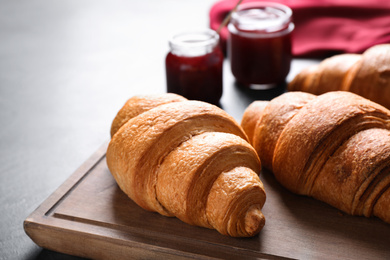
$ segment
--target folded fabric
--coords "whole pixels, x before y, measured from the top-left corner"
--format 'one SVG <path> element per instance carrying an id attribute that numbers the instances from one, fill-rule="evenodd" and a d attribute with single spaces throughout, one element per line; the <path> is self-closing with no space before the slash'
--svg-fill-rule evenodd
<path id="1" fill-rule="evenodd" d="M 293 33 L 293 55 L 296 57 L 321 57 L 337 53 L 360 53 L 373 45 L 390 42 L 390 1 L 376 0 L 266 0 L 281 3 L 290 7 L 293 11 L 293 21 L 295 25 L 295 29 Z M 222 0 L 214 4 L 209 11 L 210 27 L 215 30 L 219 27 L 225 17 L 234 7 L 238 0 Z M 228 35 L 228 31 L 225 26 L 220 33 L 222 46 L 226 51 L 226 43 Z M 258 1 L 260 0 L 244 0 L 242 3 Z"/>

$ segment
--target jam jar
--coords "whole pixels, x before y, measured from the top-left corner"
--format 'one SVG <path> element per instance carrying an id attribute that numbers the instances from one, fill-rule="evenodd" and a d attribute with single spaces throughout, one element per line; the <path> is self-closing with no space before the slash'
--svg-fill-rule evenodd
<path id="1" fill-rule="evenodd" d="M 238 85 L 251 88 L 267 88 L 274 87 L 284 82 L 289 72 L 292 58 L 291 47 L 291 34 L 294 28 L 292 20 L 292 10 L 288 7 L 279 3 L 265 2 L 252 2 L 240 5 L 235 12 L 232 13 L 231 19 L 228 25 L 229 34 L 228 39 L 228 55 L 232 73 L 235 78 Z"/>
<path id="2" fill-rule="evenodd" d="M 169 42 L 170 50 L 165 59 L 167 87 L 168 92 L 179 94 L 191 100 L 199 100 L 218 105 L 223 91 L 223 64 L 224 56 L 221 50 L 219 42 L 219 35 L 214 31 L 210 29 L 201 30 L 181 33 L 173 36 Z"/>

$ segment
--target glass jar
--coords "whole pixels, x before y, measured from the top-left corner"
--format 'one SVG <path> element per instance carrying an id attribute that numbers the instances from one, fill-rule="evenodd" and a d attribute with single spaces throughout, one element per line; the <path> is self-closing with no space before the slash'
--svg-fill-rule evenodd
<path id="1" fill-rule="evenodd" d="M 223 64 L 224 56 L 219 45 L 219 36 L 215 31 L 208 29 L 198 31 L 186 32 L 176 35 L 169 41 L 170 51 L 167 55 L 165 62 L 166 68 L 167 90 L 169 92 L 179 94 L 189 99 L 205 101 L 214 104 L 219 104 L 223 89 Z"/>
<path id="2" fill-rule="evenodd" d="M 281 4 L 269 2 L 253 2 L 243 4 L 238 7 L 236 11 L 232 13 L 231 20 L 228 26 L 229 33 L 228 42 L 228 54 L 231 70 L 238 84 L 246 87 L 257 88 L 272 87 L 284 82 L 289 72 L 292 58 L 291 47 L 291 33 L 295 27 L 292 21 L 292 10 L 288 7 Z"/>

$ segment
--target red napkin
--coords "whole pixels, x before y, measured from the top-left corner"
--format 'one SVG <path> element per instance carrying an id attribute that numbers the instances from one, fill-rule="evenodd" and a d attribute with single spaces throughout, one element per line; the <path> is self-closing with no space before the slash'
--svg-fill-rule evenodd
<path id="1" fill-rule="evenodd" d="M 335 54 L 336 53 L 360 53 L 374 45 L 384 43 L 390 43 L 390 1 L 384 0 L 266 0 L 284 4 L 290 7 L 293 11 L 293 21 L 295 25 L 295 29 L 293 33 L 293 55 L 297 57 L 321 57 Z M 219 27 L 225 17 L 234 7 L 238 0 L 223 0 L 214 4 L 209 13 L 210 23 L 210 27 L 215 30 Z M 226 41 L 228 33 L 226 26 L 220 32 L 222 48 L 226 49 Z M 255 0 L 244 0 L 243 3 L 257 1 Z"/>

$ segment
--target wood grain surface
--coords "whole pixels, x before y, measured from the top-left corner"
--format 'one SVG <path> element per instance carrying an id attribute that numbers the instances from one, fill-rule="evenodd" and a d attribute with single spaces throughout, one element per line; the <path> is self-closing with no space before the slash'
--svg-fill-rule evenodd
<path id="1" fill-rule="evenodd" d="M 267 191 L 267 200 L 263 211 L 266 217 L 266 225 L 259 235 L 252 238 L 232 238 L 221 235 L 217 231 L 188 225 L 175 218 L 169 218 L 142 209 L 129 199 L 118 187 L 106 166 L 105 155 L 107 142 L 74 173 L 71 177 L 25 220 L 24 225 L 25 231 L 35 243 L 44 248 L 76 256 L 99 259 L 124 259 L 129 257 L 150 258 L 163 257 L 169 259 L 194 258 L 206 259 L 210 258 L 241 259 L 244 255 L 246 259 L 256 258 L 269 259 L 390 259 L 390 226 L 379 219 L 349 216 L 323 203 L 310 198 L 292 194 L 279 185 L 269 172 L 263 172 L 261 178 Z"/>

